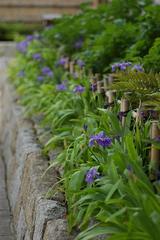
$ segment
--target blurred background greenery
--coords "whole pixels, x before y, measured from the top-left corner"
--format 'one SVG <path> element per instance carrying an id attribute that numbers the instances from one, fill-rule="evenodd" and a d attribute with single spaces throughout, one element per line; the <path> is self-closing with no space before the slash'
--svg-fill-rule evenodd
<path id="1" fill-rule="evenodd" d="M 36 31 L 41 29 L 42 27 L 42 25 L 37 23 L 27 24 L 29 23 L 2 23 L 1 21 L 0 26 L 0 41 L 10 41 L 14 40 L 17 34 L 23 35 L 30 34 L 32 34 L 36 29 Z"/>

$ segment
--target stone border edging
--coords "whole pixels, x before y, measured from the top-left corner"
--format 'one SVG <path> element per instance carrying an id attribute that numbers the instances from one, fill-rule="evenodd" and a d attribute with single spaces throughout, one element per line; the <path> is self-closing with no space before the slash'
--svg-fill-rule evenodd
<path id="1" fill-rule="evenodd" d="M 6 164 L 7 174 L 7 182 L 8 194 L 13 216 L 14 224 L 17 235 L 17 240 L 67 240 L 71 239 L 67 232 L 67 225 L 65 217 L 66 213 L 66 209 L 60 196 L 56 196 L 53 200 L 47 200 L 45 197 L 48 188 L 57 182 L 57 173 L 53 169 L 45 175 L 45 176 L 42 180 L 42 176 L 48 165 L 48 161 L 42 156 L 40 147 L 36 142 L 36 137 L 32 122 L 22 116 L 23 108 L 17 105 L 15 92 L 11 86 L 7 81 L 1 81 L 1 89 L 2 111 L 1 109 L 2 124 L 0 129 L 2 145 L 2 153 Z"/>

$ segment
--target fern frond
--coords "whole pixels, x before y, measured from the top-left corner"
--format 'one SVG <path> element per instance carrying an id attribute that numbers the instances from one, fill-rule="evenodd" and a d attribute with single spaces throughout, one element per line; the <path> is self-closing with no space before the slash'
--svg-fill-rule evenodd
<path id="1" fill-rule="evenodd" d="M 147 101 L 156 102 L 156 106 L 160 98 L 160 75 L 159 73 L 155 74 L 151 72 L 152 73 L 136 72 L 120 72 L 116 74 L 116 76 L 115 80 L 113 83 L 110 88 L 118 91 L 124 93 L 129 92 L 129 98 L 134 102 L 139 102 L 140 100 L 144 102 Z"/>

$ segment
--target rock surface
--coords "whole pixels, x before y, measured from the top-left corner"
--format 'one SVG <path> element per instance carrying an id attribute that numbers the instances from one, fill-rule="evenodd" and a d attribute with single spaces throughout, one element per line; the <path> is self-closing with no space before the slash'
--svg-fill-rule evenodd
<path id="1" fill-rule="evenodd" d="M 9 207 L 6 191 L 5 178 L 4 165 L 0 156 L 0 240 L 14 240 L 11 223 L 12 218 Z"/>
<path id="2" fill-rule="evenodd" d="M 5 58 L 0 58 L 0 64 L 3 69 L 4 76 L 0 78 L 1 105 L 1 118 L 0 133 L 1 137 L 2 153 L 5 161 L 6 167 L 7 183 L 8 195 L 12 211 L 14 224 L 17 235 L 16 240 L 61 240 L 67 240 L 72 239 L 68 236 L 67 229 L 67 225 L 65 219 L 66 211 L 61 194 L 56 196 L 54 200 L 48 200 L 45 196 L 49 188 L 54 185 L 57 181 L 58 176 L 56 170 L 48 171 L 46 175 L 42 178 L 44 172 L 48 166 L 48 160 L 43 157 L 41 153 L 41 149 L 39 145 L 36 141 L 36 137 L 33 122 L 23 117 L 23 109 L 17 105 L 17 98 L 12 87 L 8 82 L 5 74 L 6 62 L 9 60 Z M 6 240 L 10 240 L 10 238 L 6 238 Z"/>

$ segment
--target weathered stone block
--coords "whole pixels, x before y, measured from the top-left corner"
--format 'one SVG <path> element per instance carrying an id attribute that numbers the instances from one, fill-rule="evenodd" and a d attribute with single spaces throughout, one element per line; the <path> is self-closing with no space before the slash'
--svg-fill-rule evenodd
<path id="1" fill-rule="evenodd" d="M 43 236 L 45 227 L 48 221 L 50 220 L 63 219 L 65 215 L 65 208 L 59 205 L 58 202 L 50 200 L 40 200 L 36 205 L 36 212 L 35 229 L 33 239 L 34 240 L 43 240 Z"/>
<path id="2" fill-rule="evenodd" d="M 49 221 L 46 226 L 46 227 L 43 240 L 69 240 L 70 238 L 68 232 L 66 231 L 67 227 L 67 225 L 66 220 L 62 219 L 60 219 L 53 221 Z"/>
<path id="3" fill-rule="evenodd" d="M 21 240 L 24 239 L 27 229 L 26 222 L 25 223 L 25 218 L 23 209 L 22 207 L 19 215 L 19 217 L 17 227 L 17 240 Z"/>

